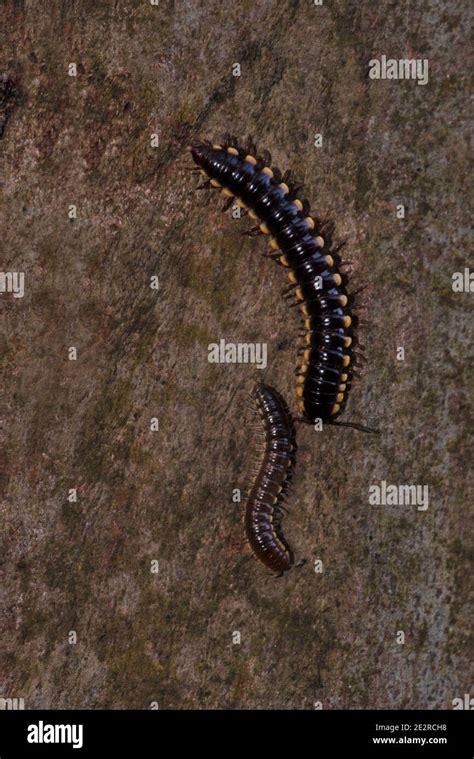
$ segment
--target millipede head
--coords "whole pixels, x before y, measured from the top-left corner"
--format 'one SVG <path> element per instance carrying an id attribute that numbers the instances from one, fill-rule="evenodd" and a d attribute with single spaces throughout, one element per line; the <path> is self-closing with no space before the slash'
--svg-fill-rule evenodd
<path id="1" fill-rule="evenodd" d="M 190 149 L 192 157 L 195 162 L 199 167 L 204 168 L 206 164 L 209 154 L 210 150 L 210 146 L 203 142 L 199 142 L 193 144 Z"/>

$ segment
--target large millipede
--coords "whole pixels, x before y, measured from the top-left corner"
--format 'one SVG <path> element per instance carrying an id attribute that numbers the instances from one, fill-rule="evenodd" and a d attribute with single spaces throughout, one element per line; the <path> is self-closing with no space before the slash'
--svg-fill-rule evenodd
<path id="1" fill-rule="evenodd" d="M 251 395 L 256 405 L 257 412 L 262 421 L 265 440 L 263 457 L 248 495 L 244 516 L 246 536 L 251 548 L 258 559 L 279 576 L 291 569 L 294 564 L 293 554 L 282 533 L 281 520 L 283 513 L 283 500 L 286 494 L 294 465 L 296 448 L 294 427 L 290 411 L 282 397 L 274 388 L 262 383 L 257 383 Z"/>
<path id="2" fill-rule="evenodd" d="M 347 277 L 338 271 L 338 248 L 332 249 L 331 227 L 326 225 L 326 240 L 321 234 L 325 225 L 311 217 L 309 203 L 296 197 L 299 188 L 289 182 L 289 171 L 283 176 L 278 169 L 269 167 L 272 158 L 266 150 L 259 155 L 251 141 L 243 148 L 234 136 L 226 135 L 220 145 L 204 141 L 192 145 L 191 150 L 194 161 L 207 179 L 205 186 L 220 188 L 227 198 L 226 209 L 234 202 L 260 223 L 247 234 L 263 233 L 271 236 L 270 249 L 266 254 L 288 269 L 289 287 L 282 293 L 288 298 L 293 292 L 303 320 L 303 344 L 299 350 L 301 362 L 296 371 L 296 386 L 299 420 L 313 424 L 317 421 L 366 429 L 360 425 L 335 421 L 344 409 L 353 376 L 356 318 L 352 315 L 350 298 L 346 290 Z"/>

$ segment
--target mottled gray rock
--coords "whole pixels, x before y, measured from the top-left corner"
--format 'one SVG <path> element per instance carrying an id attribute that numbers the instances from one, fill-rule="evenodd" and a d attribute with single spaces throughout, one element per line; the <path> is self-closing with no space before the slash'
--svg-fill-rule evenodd
<path id="1" fill-rule="evenodd" d="M 22 94 L 9 113 L 1 144 L 4 190 L 1 214 L 3 272 L 25 272 L 25 297 L 0 294 L 4 335 L 1 349 L 4 432 L 2 530 L 1 696 L 24 697 L 27 708 L 146 708 L 155 700 L 161 708 L 315 708 L 451 708 L 452 699 L 467 692 L 468 498 L 470 364 L 468 314 L 473 294 L 452 292 L 451 276 L 467 265 L 466 11 L 462 2 L 295 2 L 160 2 L 157 8 L 145 0 L 104 3 L 51 0 L 48 6 L 20 1 L 2 6 L 1 68 Z M 352 390 L 345 418 L 377 424 L 379 437 L 341 429 L 298 429 L 299 458 L 284 531 L 305 566 L 276 581 L 253 561 L 239 566 L 242 550 L 241 506 L 232 502 L 232 489 L 245 487 L 256 444 L 245 397 L 256 378 L 272 383 L 293 404 L 298 322 L 278 294 L 285 281 L 280 269 L 262 258 L 263 240 L 241 238 L 247 224 L 220 213 L 218 199 L 196 191 L 186 147 L 196 134 L 214 138 L 229 129 L 239 135 L 252 134 L 282 168 L 292 168 L 304 181 L 314 214 L 334 219 L 353 264 L 353 288 L 365 284 L 366 326 L 360 332 L 369 363 Z M 207 363 L 207 345 L 219 339 L 268 342 L 268 368 Z M 369 79 L 369 60 L 381 57 L 429 59 L 429 83 Z M 369 486 L 381 482 L 429 485 L 430 507 L 369 505 Z M 152 275 L 159 276 L 159 291 L 149 288 Z M 241 631 L 241 645 L 232 644 L 232 631 Z M 323 134 L 322 148 L 314 147 L 314 134 Z M 404 220 L 395 215 L 400 203 L 407 209 Z M 151 418 L 159 418 L 159 431 L 150 431 Z M 396 360 L 399 346 L 405 347 L 405 361 Z M 323 561 L 323 573 L 314 572 L 314 561 Z M 67 500 L 76 487 L 77 503 Z"/>

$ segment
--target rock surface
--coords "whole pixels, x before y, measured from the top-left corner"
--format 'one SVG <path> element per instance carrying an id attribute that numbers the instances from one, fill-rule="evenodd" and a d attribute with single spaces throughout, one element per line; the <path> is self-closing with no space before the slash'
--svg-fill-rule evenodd
<path id="1" fill-rule="evenodd" d="M 2 271 L 25 273 L 25 297 L 0 294 L 4 334 L 1 353 L 3 410 L 2 501 L 2 584 L 0 696 L 23 697 L 28 708 L 149 708 L 273 708 L 448 708 L 469 689 L 467 646 L 468 523 L 469 395 L 473 393 L 467 317 L 473 294 L 452 292 L 452 274 L 467 266 L 467 14 L 463 2 L 351 2 L 183 2 L 52 0 L 48 5 L 19 0 L 2 5 L 1 58 L 2 87 Z M 380 436 L 350 430 L 298 428 L 299 457 L 284 532 L 305 566 L 276 581 L 253 561 L 242 563 L 242 504 L 232 502 L 233 489 L 245 489 L 257 445 L 246 395 L 257 378 L 275 385 L 293 405 L 298 322 L 278 293 L 285 281 L 280 269 L 261 257 L 264 240 L 241 237 L 247 223 L 220 212 L 221 199 L 197 190 L 186 148 L 195 135 L 214 138 L 226 130 L 253 137 L 273 153 L 273 163 L 303 179 L 314 214 L 333 219 L 353 266 L 353 288 L 365 284 L 363 342 L 369 363 L 354 385 L 344 418 L 377 424 Z M 268 343 L 268 367 L 209 364 L 208 344 L 221 340 Z M 381 57 L 429 59 L 429 83 L 369 79 L 369 60 Z M 381 483 L 428 485 L 430 507 L 370 505 L 369 486 Z"/>

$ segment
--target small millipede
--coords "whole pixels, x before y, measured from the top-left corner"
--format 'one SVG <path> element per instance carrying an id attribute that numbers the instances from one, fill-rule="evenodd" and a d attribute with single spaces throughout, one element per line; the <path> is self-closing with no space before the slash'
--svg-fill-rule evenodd
<path id="1" fill-rule="evenodd" d="M 270 250 L 265 254 L 288 269 L 289 286 L 283 292 L 284 297 L 297 296 L 295 305 L 300 308 L 303 325 L 303 344 L 298 352 L 302 360 L 296 371 L 296 389 L 298 409 L 298 420 L 313 424 L 317 421 L 368 430 L 360 425 L 349 422 L 335 422 L 345 407 L 354 374 L 354 369 L 357 319 L 350 310 L 353 300 L 346 291 L 347 276 L 337 270 L 341 262 L 338 253 L 341 246 L 333 249 L 331 226 L 316 220 L 311 216 L 309 202 L 296 197 L 300 188 L 289 182 L 290 171 L 284 174 L 270 165 L 271 157 L 267 150 L 258 155 L 252 140 L 243 148 L 234 136 L 226 135 L 220 145 L 204 141 L 192 145 L 191 152 L 198 169 L 207 177 L 203 187 L 220 188 L 227 199 L 224 210 L 234 202 L 259 224 L 246 233 L 251 235 L 263 233 L 270 236 Z M 321 234 L 325 226 L 325 239 Z"/>
<path id="2" fill-rule="evenodd" d="M 254 555 L 265 565 L 279 576 L 291 569 L 294 564 L 294 556 L 282 533 L 281 520 L 284 511 L 283 503 L 294 468 L 296 447 L 294 427 L 290 411 L 282 397 L 274 388 L 262 383 L 257 383 L 250 395 L 256 404 L 257 412 L 262 421 L 265 440 L 263 457 L 248 495 L 244 517 L 246 536 Z"/>

